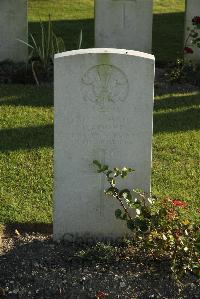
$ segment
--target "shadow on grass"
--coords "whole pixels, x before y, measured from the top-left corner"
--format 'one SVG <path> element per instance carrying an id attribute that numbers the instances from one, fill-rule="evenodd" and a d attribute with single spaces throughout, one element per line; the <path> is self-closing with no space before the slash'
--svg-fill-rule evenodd
<path id="1" fill-rule="evenodd" d="M 171 132 L 187 131 L 194 130 L 200 130 L 200 110 L 197 108 L 191 108 L 186 110 L 173 112 L 156 113 L 154 116 L 154 133 Z"/>
<path id="2" fill-rule="evenodd" d="M 196 94 L 189 95 L 185 94 L 185 95 L 180 94 L 176 95 L 170 95 L 165 98 L 163 98 L 160 100 L 155 100 L 154 105 L 154 111 L 159 112 L 160 110 L 164 110 L 182 108 L 188 108 L 196 106 L 198 107 L 200 104 L 200 93 L 194 93 Z"/>
<path id="3" fill-rule="evenodd" d="M 83 36 L 82 44 L 81 48 L 90 48 L 94 46 L 94 20 L 92 19 L 85 19 L 81 20 L 52 20 L 53 28 L 56 35 L 62 37 L 65 43 L 66 49 L 67 50 L 77 49 L 81 30 L 82 30 Z M 34 37 L 38 37 L 35 39 L 41 41 L 41 33 L 40 22 L 30 22 L 29 25 L 29 31 Z M 41 22 L 46 26 L 47 26 L 48 22 L 44 21 L 45 22 Z"/>
<path id="4" fill-rule="evenodd" d="M 52 89 L 44 87 L 39 87 L 39 88 L 35 86 L 33 87 L 21 86 L 9 88 L 8 84 L 7 86 L 5 86 L 1 89 L 0 102 L 0 107 L 3 106 L 21 106 L 42 107 L 49 107 L 53 106 L 53 94 Z"/>
<path id="5" fill-rule="evenodd" d="M 166 63 L 170 61 L 175 61 L 178 56 L 182 56 L 183 41 L 184 33 L 184 12 L 178 13 L 154 14 L 153 25 L 153 48 L 152 52 L 156 57 L 156 62 L 161 63 Z M 90 48 L 94 47 L 94 19 L 82 19 L 78 20 L 53 20 L 52 22 L 54 30 L 57 35 L 62 37 L 65 42 L 66 50 L 78 49 L 77 48 L 80 33 L 81 29 L 83 33 L 83 39 L 81 48 Z M 36 40 L 41 40 L 40 33 L 41 35 L 40 22 L 29 22 L 29 32 L 33 34 Z M 43 22 L 44 26 L 49 22 Z"/>
<path id="6" fill-rule="evenodd" d="M 33 127 L 20 128 L 2 129 L 0 132 L 0 152 L 14 151 L 19 150 L 28 150 L 37 149 L 43 147 L 47 147 L 52 148 L 53 146 L 53 126 L 54 125 L 50 124 L 48 125 Z"/>
<path id="7" fill-rule="evenodd" d="M 179 12 L 177 13 L 154 14 L 153 21 L 153 49 L 152 51 L 156 58 L 156 62 L 159 63 L 163 62 L 167 63 L 171 61 L 175 61 L 177 57 L 182 57 L 182 53 L 184 37 L 184 12 Z"/>

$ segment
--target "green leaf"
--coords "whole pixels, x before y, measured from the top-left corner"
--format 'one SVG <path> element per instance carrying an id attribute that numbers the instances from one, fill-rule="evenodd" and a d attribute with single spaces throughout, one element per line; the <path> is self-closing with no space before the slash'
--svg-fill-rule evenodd
<path id="1" fill-rule="evenodd" d="M 124 178 L 130 173 L 134 171 L 132 168 L 129 168 L 123 167 L 121 171 L 121 177 Z"/>
<path id="2" fill-rule="evenodd" d="M 123 220 L 127 220 L 128 218 L 127 214 L 125 212 L 121 219 Z"/>
<path id="3" fill-rule="evenodd" d="M 149 221 L 145 219 L 142 219 L 136 218 L 136 225 L 139 227 L 140 231 L 144 233 L 148 231 L 149 227 Z"/>
<path id="4" fill-rule="evenodd" d="M 114 187 L 112 187 L 108 188 L 106 191 L 105 189 L 105 194 L 108 195 L 110 195 L 115 196 L 116 192 L 118 195 L 119 190 L 118 189 Z"/>
<path id="5" fill-rule="evenodd" d="M 101 168 L 101 163 L 97 160 L 93 160 L 93 164 L 94 164 L 99 168 Z"/>
<path id="6" fill-rule="evenodd" d="M 128 172 L 129 171 L 125 170 L 125 167 L 124 170 L 121 171 L 121 178 L 125 178 L 128 174 Z"/>
<path id="7" fill-rule="evenodd" d="M 127 228 L 131 230 L 134 230 L 136 228 L 135 224 L 135 220 L 131 219 L 127 221 Z"/>
<path id="8" fill-rule="evenodd" d="M 107 165 L 103 165 L 101 169 L 102 173 L 103 172 L 108 170 L 108 166 Z"/>
<path id="9" fill-rule="evenodd" d="M 81 29 L 78 42 L 78 49 L 80 49 L 82 44 L 83 36 L 83 34 L 82 29 Z"/>
<path id="10" fill-rule="evenodd" d="M 124 189 L 119 192 L 119 196 L 125 198 L 123 199 L 128 199 L 130 202 L 132 200 L 132 196 L 130 190 L 128 189 Z"/>
<path id="11" fill-rule="evenodd" d="M 132 168 L 128 168 L 128 172 L 130 173 L 136 171 Z"/>
<path id="12" fill-rule="evenodd" d="M 158 226 L 159 224 L 159 222 L 160 218 L 158 214 L 155 214 L 151 216 L 151 222 L 154 227 Z"/>
<path id="13" fill-rule="evenodd" d="M 193 33 L 190 35 L 194 38 L 197 38 L 198 37 L 198 33 L 196 32 L 194 33 Z"/>
<path id="14" fill-rule="evenodd" d="M 114 187 L 116 184 L 116 182 L 113 178 L 111 181 L 111 185 Z"/>
<path id="15" fill-rule="evenodd" d="M 30 44 L 20 39 L 17 39 L 17 41 L 18 41 L 33 49 L 35 48 Z"/>
<path id="16" fill-rule="evenodd" d="M 113 179 L 112 177 L 107 177 L 107 181 L 111 183 L 112 183 Z"/>
<path id="17" fill-rule="evenodd" d="M 141 212 L 144 218 L 152 219 L 151 218 L 151 212 L 150 208 L 146 207 L 147 206 L 142 206 L 141 208 Z"/>
<path id="18" fill-rule="evenodd" d="M 114 168 L 115 174 L 114 172 L 114 177 L 118 177 L 121 173 L 120 169 L 118 168 Z"/>
<path id="19" fill-rule="evenodd" d="M 110 174 L 112 174 L 114 172 L 110 170 L 106 173 L 107 178 L 110 178 Z"/>
<path id="20" fill-rule="evenodd" d="M 141 203 L 139 202 L 135 202 L 134 204 L 133 202 L 133 207 L 136 209 L 140 209 L 141 207 Z"/>
<path id="21" fill-rule="evenodd" d="M 165 208 L 160 208 L 159 213 L 159 217 L 161 217 L 161 218 L 166 216 L 167 214 L 167 212 Z"/>
<path id="22" fill-rule="evenodd" d="M 139 202 L 133 203 L 135 202 L 132 202 L 128 203 L 129 208 L 134 209 L 140 209 L 141 208 L 141 204 Z"/>
<path id="23" fill-rule="evenodd" d="M 115 210 L 115 215 L 117 219 L 121 218 L 122 212 L 120 209 L 116 209 L 118 210 Z"/>

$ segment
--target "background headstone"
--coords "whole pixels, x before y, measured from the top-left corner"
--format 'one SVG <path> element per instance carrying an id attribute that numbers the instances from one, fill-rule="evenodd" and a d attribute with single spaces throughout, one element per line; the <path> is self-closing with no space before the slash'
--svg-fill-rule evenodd
<path id="1" fill-rule="evenodd" d="M 88 235 L 102 237 L 115 237 L 122 236 L 127 230 L 121 221 L 115 219 L 114 210 L 120 206 L 112 199 L 106 200 L 104 195 L 105 183 L 103 175 L 98 175 L 92 161 L 96 159 L 113 167 L 131 167 L 135 169 L 135 174 L 123 182 L 121 187 L 139 188 L 150 193 L 151 159 L 152 124 L 153 100 L 154 68 L 154 56 L 140 52 L 112 49 L 88 49 L 68 52 L 55 55 L 55 139 L 55 196 L 54 225 L 54 238 L 59 239 L 65 236 L 84 236 Z"/>
<path id="2" fill-rule="evenodd" d="M 186 3 L 185 23 L 185 41 L 187 40 L 189 32 L 187 29 L 188 28 L 193 28 L 192 21 L 192 19 L 196 16 L 200 16 L 200 0 L 187 0 Z M 190 38 L 187 43 L 193 50 L 195 52 L 192 54 L 185 54 L 185 58 L 186 60 L 195 62 L 200 63 L 200 49 L 196 47 L 191 45 L 190 41 L 192 40 Z"/>
<path id="3" fill-rule="evenodd" d="M 153 0 L 95 0 L 95 47 L 99 48 L 104 47 L 127 49 L 135 50 L 144 52 L 151 53 L 152 41 Z"/>
<path id="4" fill-rule="evenodd" d="M 28 41 L 28 36 L 27 13 L 27 0 L 0 0 L 0 61 L 9 60 L 16 62 L 22 62 L 27 60 L 28 50 L 27 46 L 18 41 L 17 39 L 20 39 L 26 42 Z"/>

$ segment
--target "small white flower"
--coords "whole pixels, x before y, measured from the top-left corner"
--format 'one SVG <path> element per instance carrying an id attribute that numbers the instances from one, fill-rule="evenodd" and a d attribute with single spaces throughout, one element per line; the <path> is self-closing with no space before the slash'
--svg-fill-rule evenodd
<path id="1" fill-rule="evenodd" d="M 187 252 L 188 251 L 188 247 L 184 247 L 184 251 Z"/>
<path id="2" fill-rule="evenodd" d="M 164 241 L 168 240 L 167 239 L 166 235 L 164 233 L 163 236 L 162 236 Z"/>
<path id="3" fill-rule="evenodd" d="M 130 204 L 130 200 L 126 198 L 125 200 L 127 204 Z"/>
<path id="4" fill-rule="evenodd" d="M 136 209 L 136 214 L 139 215 L 141 214 L 141 211 L 138 209 Z"/>

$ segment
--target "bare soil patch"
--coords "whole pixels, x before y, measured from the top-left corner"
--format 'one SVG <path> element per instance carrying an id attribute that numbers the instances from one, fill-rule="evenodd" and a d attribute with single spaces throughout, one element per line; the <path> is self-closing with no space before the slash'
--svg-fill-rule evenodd
<path id="1" fill-rule="evenodd" d="M 1 240 L 0 259 L 0 298 L 19 299 L 37 298 L 46 299 L 76 299 L 97 298 L 96 293 L 100 291 L 106 294 L 105 298 L 119 298 L 126 299 L 137 298 L 141 299 L 150 298 L 162 298 L 175 299 L 177 298 L 200 299 L 200 282 L 194 275 L 190 273 L 183 278 L 180 284 L 173 277 L 167 260 L 155 260 L 141 252 L 132 246 L 125 244 L 119 244 L 105 245 L 105 250 L 96 251 L 97 245 L 93 244 L 88 245 L 62 242 L 58 243 L 53 242 L 51 234 L 31 233 L 19 233 L 16 229 L 15 234 L 9 234 L 2 236 Z"/>

